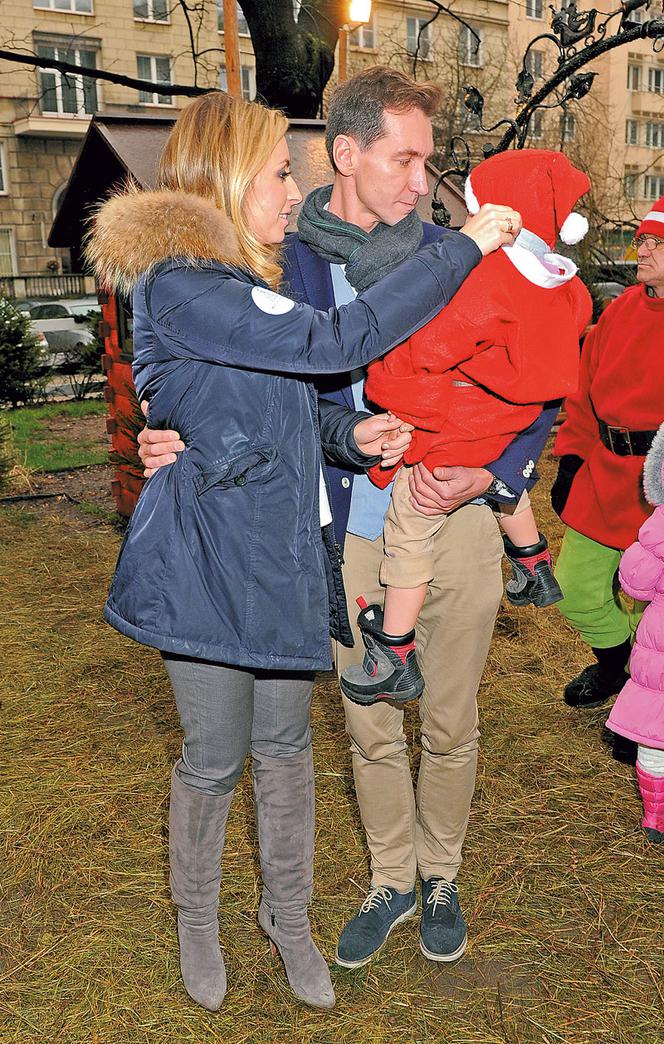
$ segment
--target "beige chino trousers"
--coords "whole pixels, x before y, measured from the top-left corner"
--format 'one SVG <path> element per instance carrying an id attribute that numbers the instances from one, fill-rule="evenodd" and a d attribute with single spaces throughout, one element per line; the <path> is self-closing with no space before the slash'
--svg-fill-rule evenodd
<path id="1" fill-rule="evenodd" d="M 426 687 L 419 703 L 422 751 L 416 793 L 413 786 L 408 748 L 403 726 L 403 711 L 386 702 L 367 707 L 343 700 L 357 798 L 370 852 L 373 887 L 386 886 L 405 893 L 414 886 L 418 870 L 425 880 L 436 875 L 453 881 L 460 865 L 476 774 L 479 733 L 476 697 L 503 588 L 501 572 L 502 541 L 493 514 L 487 506 L 467 505 L 448 516 L 434 538 L 434 574 L 417 627 L 417 647 Z M 359 595 L 382 605 L 384 593 L 377 578 L 383 557 L 383 537 L 371 541 L 348 534 L 344 546 L 344 577 L 356 644 L 353 650 L 336 644 L 335 659 L 338 672 L 362 658 L 362 642 L 355 622 L 354 601 Z"/>

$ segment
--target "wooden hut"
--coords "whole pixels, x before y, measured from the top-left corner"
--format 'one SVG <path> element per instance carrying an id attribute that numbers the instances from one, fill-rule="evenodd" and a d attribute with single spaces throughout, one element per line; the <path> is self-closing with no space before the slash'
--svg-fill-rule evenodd
<path id="1" fill-rule="evenodd" d="M 111 191 L 130 177 L 145 188 L 154 188 L 161 151 L 177 114 L 170 116 L 149 116 L 126 114 L 97 114 L 92 120 L 73 168 L 50 232 L 49 245 L 71 250 L 73 267 L 80 263 L 83 242 L 91 212 Z M 104 347 L 101 364 L 107 380 L 103 394 L 110 407 L 107 428 L 112 440 L 112 458 L 116 464 L 112 487 L 118 511 L 127 517 L 131 514 L 144 481 L 136 453 L 136 436 L 143 424 L 134 392 L 131 371 L 132 353 L 132 320 L 129 302 L 99 289 Z M 324 145 L 324 120 L 292 120 L 288 134 L 290 152 L 299 187 L 305 196 L 313 188 L 331 181 L 330 167 Z M 444 183 L 441 196 L 452 217 L 452 227 L 459 227 L 466 217 L 463 195 L 450 183 Z M 417 205 L 422 219 L 431 220 L 430 201 L 423 196 Z M 434 185 L 437 173 L 433 167 L 429 169 L 430 189 Z"/>

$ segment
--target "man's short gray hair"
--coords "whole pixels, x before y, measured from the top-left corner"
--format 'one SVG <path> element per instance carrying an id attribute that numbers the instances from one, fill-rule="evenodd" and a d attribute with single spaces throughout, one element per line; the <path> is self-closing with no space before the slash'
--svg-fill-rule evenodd
<path id="1" fill-rule="evenodd" d="M 328 113 L 325 139 L 328 155 L 334 167 L 333 146 L 335 138 L 341 134 L 352 136 L 364 152 L 385 134 L 384 121 L 384 111 L 401 112 L 416 108 L 429 117 L 433 116 L 442 103 L 442 91 L 436 84 L 425 82 L 417 82 L 399 70 L 384 66 L 373 66 L 359 73 L 335 89 L 332 95 Z"/>

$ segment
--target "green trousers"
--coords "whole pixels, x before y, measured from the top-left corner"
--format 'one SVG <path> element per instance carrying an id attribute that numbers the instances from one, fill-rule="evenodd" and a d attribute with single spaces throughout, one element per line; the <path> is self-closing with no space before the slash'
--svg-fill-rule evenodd
<path id="1" fill-rule="evenodd" d="M 555 575 L 564 595 L 563 600 L 557 603 L 557 608 L 590 647 L 600 649 L 616 647 L 633 636 L 646 604 L 628 599 L 620 590 L 618 570 L 623 552 L 603 545 L 567 527 L 555 569 Z"/>

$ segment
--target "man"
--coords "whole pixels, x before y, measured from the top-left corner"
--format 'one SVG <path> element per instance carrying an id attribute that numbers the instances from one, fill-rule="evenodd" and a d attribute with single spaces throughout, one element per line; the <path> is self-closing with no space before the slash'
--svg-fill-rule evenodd
<path id="1" fill-rule="evenodd" d="M 358 706 L 343 698 L 357 797 L 371 855 L 372 884 L 357 914 L 350 919 L 339 940 L 336 962 L 352 969 L 368 962 L 396 925 L 417 912 L 416 879 L 422 877 L 421 950 L 432 961 L 449 961 L 461 956 L 466 945 L 466 926 L 458 904 L 456 882 L 476 774 L 478 736 L 476 696 L 502 591 L 501 565 L 502 543 L 490 508 L 471 502 L 484 493 L 499 502 L 512 503 L 534 482 L 534 466 L 556 412 L 549 409 L 489 468 L 438 468 L 433 475 L 419 464 L 411 474 L 412 495 L 423 514 L 453 513 L 436 539 L 436 585 L 432 584 L 418 625 L 418 649 L 426 685 L 420 704 L 423 750 L 416 796 L 413 789 L 402 711 L 393 705 Z M 428 191 L 425 164 L 433 149 L 431 117 L 442 101 L 437 86 L 417 83 L 396 70 L 374 66 L 336 89 L 329 108 L 326 142 L 335 173 L 333 186 L 313 192 L 305 202 L 296 236 L 290 236 L 285 251 L 285 275 L 289 294 L 323 310 L 345 303 L 425 242 L 457 234 L 420 223 L 415 211 L 417 200 Z M 362 595 L 370 602 L 383 600 L 377 575 L 382 553 L 382 526 L 390 491 L 378 491 L 364 474 L 327 466 L 337 537 L 345 558 L 344 576 L 349 602 Z M 367 408 L 362 397 L 363 374 L 356 373 L 321 384 L 320 394 L 351 410 Z M 148 468 L 173 459 L 166 432 L 144 432 L 141 455 Z M 340 672 L 358 652 L 337 646 L 335 663 Z"/>
<path id="2" fill-rule="evenodd" d="M 664 415 L 664 197 L 660 198 L 640 224 L 634 242 L 637 252 L 637 286 L 628 289 L 607 307 L 584 343 L 579 391 L 566 402 L 567 418 L 559 433 L 553 451 L 561 457 L 558 475 L 552 491 L 552 504 L 567 526 L 555 574 L 565 595 L 558 608 L 592 649 L 597 662 L 587 667 L 565 687 L 564 700 L 569 706 L 590 708 L 602 704 L 623 687 L 632 638 L 642 606 L 631 610 L 619 596 L 617 572 L 622 553 L 636 538 L 641 525 L 653 510 L 643 497 L 641 478 L 645 456 Z M 617 751 L 613 752 L 623 761 L 636 751 Z"/>

